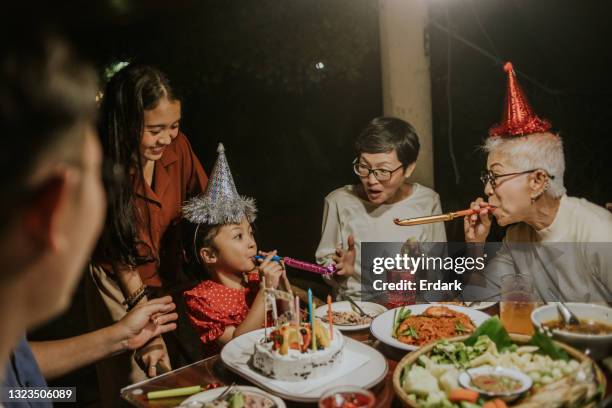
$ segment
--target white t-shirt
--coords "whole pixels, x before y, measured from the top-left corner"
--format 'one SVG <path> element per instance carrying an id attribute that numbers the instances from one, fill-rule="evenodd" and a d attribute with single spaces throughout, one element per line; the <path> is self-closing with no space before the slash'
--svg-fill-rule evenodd
<path id="1" fill-rule="evenodd" d="M 498 284 L 502 275 L 510 273 L 527 273 L 533 276 L 536 293 L 540 299 L 557 300 L 580 302 L 600 302 L 611 301 L 612 285 L 612 231 L 612 213 L 605 209 L 580 198 L 570 197 L 564 195 L 561 199 L 559 208 L 554 220 L 550 226 L 539 231 L 524 223 L 520 223 L 510 226 L 507 230 L 502 247 L 487 267 L 487 276 Z"/>
<path id="2" fill-rule="evenodd" d="M 353 234 L 356 251 L 355 274 L 345 282 L 340 285 L 334 279 L 326 279 L 336 290 L 338 294 L 342 294 L 357 298 L 361 297 L 361 242 L 404 242 L 410 239 L 415 239 L 419 242 L 446 242 L 446 235 L 443 223 L 436 223 L 413 226 L 398 226 L 392 221 L 396 218 L 410 218 L 442 214 L 439 196 L 434 190 L 413 182 L 411 195 L 396 203 L 375 205 L 357 196 L 357 185 L 348 185 L 335 190 L 325 197 L 321 239 L 316 252 L 317 263 L 324 265 L 330 265 L 336 248 L 340 246 L 346 249 L 348 236 Z"/>

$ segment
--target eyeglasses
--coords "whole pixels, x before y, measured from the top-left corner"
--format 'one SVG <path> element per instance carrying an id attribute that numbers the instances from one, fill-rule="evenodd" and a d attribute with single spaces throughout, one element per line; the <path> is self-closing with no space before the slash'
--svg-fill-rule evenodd
<path id="1" fill-rule="evenodd" d="M 378 169 L 373 169 L 365 165 L 359 163 L 357 157 L 353 163 L 353 167 L 355 174 L 363 178 L 368 178 L 370 174 L 373 174 L 377 181 L 386 181 L 390 180 L 393 173 L 404 167 L 401 165 L 394 170 Z"/>
<path id="2" fill-rule="evenodd" d="M 532 169 L 527 171 L 501 174 L 495 174 L 490 170 L 484 170 L 482 171 L 480 179 L 486 187 L 486 183 L 490 183 L 493 190 L 495 190 L 498 185 L 496 181 L 499 178 L 509 176 L 519 175 L 531 173 L 540 169 Z M 550 179 L 554 179 L 554 175 L 550 175 L 549 173 L 545 172 Z"/>

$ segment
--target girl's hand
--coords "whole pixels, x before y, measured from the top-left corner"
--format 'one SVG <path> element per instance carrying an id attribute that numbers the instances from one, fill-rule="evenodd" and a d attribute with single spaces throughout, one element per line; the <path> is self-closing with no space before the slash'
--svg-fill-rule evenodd
<path id="1" fill-rule="evenodd" d="M 260 259 L 258 260 L 259 264 L 257 267 L 263 279 L 266 288 L 278 288 L 280 281 L 282 277 L 285 272 L 284 266 L 280 263 L 276 261 L 272 261 L 272 258 L 277 254 L 276 250 L 267 253 L 259 250 L 259 255 L 266 257 L 262 260 Z"/>
<path id="2" fill-rule="evenodd" d="M 336 274 L 339 276 L 348 277 L 354 274 L 354 267 L 356 256 L 356 252 L 354 240 L 353 236 L 349 234 L 347 241 L 348 247 L 345 251 L 342 247 L 337 247 L 335 255 L 332 256 L 332 259 L 336 267 Z"/>
<path id="3" fill-rule="evenodd" d="M 465 241 L 472 243 L 481 243 L 485 242 L 491 227 L 491 210 L 488 203 L 479 197 L 475 201 L 471 203 L 470 208 L 479 211 L 479 213 L 470 215 L 464 217 L 464 225 Z"/>

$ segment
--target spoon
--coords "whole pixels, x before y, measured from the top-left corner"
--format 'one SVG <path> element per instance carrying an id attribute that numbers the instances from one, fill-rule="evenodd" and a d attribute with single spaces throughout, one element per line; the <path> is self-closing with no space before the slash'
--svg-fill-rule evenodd
<path id="1" fill-rule="evenodd" d="M 563 319 L 566 325 L 576 325 L 580 324 L 580 322 L 576 315 L 562 302 L 560 300 L 558 304 L 557 302 L 557 308 Z"/>
<path id="2" fill-rule="evenodd" d="M 557 309 L 563 320 L 566 325 L 576 325 L 580 324 L 580 322 L 576 315 L 568 308 L 562 300 L 561 302 L 560 296 L 555 296 L 554 292 L 549 287 L 549 292 L 554 298 L 558 298 L 556 302 Z"/>

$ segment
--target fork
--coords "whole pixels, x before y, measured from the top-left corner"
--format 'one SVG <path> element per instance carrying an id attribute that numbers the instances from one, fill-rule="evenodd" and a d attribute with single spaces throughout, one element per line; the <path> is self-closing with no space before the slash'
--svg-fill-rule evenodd
<path id="1" fill-rule="evenodd" d="M 493 299 L 501 295 L 498 293 L 492 295 L 479 300 L 473 301 L 464 301 L 465 306 L 468 307 L 474 306 L 475 304 L 482 303 L 489 300 Z"/>
<path id="2" fill-rule="evenodd" d="M 186 403 L 182 403 L 176 408 L 200 408 L 207 404 L 223 400 L 226 397 L 236 388 L 236 384 L 234 381 L 229 387 L 213 400 L 204 402 L 198 401 L 193 401 Z"/>
<path id="3" fill-rule="evenodd" d="M 347 295 L 343 296 L 346 300 L 348 300 L 351 305 L 353 309 L 357 309 L 358 313 L 363 317 L 368 317 L 372 318 L 373 317 L 363 311 L 359 305 L 349 296 L 345 296 Z"/>

